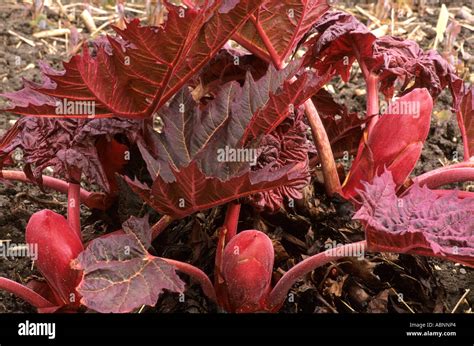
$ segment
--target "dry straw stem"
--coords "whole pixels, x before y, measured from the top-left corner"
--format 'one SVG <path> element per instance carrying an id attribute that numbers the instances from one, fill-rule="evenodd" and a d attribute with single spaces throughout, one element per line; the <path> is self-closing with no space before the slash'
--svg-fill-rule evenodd
<path id="1" fill-rule="evenodd" d="M 465 292 L 459 300 L 451 312 L 451 313 L 455 313 L 460 305 L 466 298 L 469 293 L 470 293 L 470 289 L 466 289 Z"/>
<path id="2" fill-rule="evenodd" d="M 433 49 L 437 49 L 437 47 L 438 43 L 442 42 L 444 33 L 446 30 L 448 24 L 449 18 L 449 12 L 446 6 L 447 5 L 442 4 L 436 28 L 436 36 L 433 45 Z"/>
<path id="3" fill-rule="evenodd" d="M 59 14 L 63 15 L 66 18 L 70 21 L 72 21 L 74 20 L 74 16 L 70 14 L 68 15 L 65 8 L 61 2 L 60 0 L 54 0 L 54 3 L 57 5 Z"/>
<path id="4" fill-rule="evenodd" d="M 15 32 L 11 30 L 8 30 L 8 33 L 18 38 L 22 41 L 33 47 L 37 46 L 36 45 L 35 42 L 26 38 Z"/>
<path id="5" fill-rule="evenodd" d="M 364 16 L 370 19 L 375 25 L 379 27 L 383 25 L 382 24 L 380 20 L 378 18 L 362 8 L 360 6 L 356 5 L 355 7 L 357 10 L 359 12 Z"/>
<path id="6" fill-rule="evenodd" d="M 396 290 L 393 287 L 391 288 L 394 293 L 398 296 L 399 302 L 400 302 L 413 314 L 415 314 L 415 312 L 404 300 L 402 296 L 403 295 L 399 295 Z"/>
<path id="7" fill-rule="evenodd" d="M 45 38 L 63 36 L 67 34 L 71 34 L 71 33 L 70 29 L 66 28 L 57 28 L 59 29 L 54 29 L 43 31 L 38 32 L 33 34 L 33 37 L 38 38 Z M 78 29 L 78 32 L 82 32 L 82 29 Z"/>
<path id="8" fill-rule="evenodd" d="M 96 25 L 92 16 L 88 10 L 86 9 L 84 10 L 83 10 L 80 16 L 80 17 L 84 23 L 88 31 L 91 33 L 95 32 L 97 29 Z"/>

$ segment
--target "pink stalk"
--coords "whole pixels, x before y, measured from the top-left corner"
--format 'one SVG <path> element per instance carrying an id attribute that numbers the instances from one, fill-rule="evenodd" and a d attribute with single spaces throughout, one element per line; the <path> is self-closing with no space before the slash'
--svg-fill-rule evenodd
<path id="1" fill-rule="evenodd" d="M 0 277 L 0 289 L 7 291 L 15 295 L 24 300 L 35 307 L 39 309 L 50 308 L 54 307 L 55 305 L 40 295 L 29 288 L 14 281 L 10 280 L 6 278 Z"/>
<path id="2" fill-rule="evenodd" d="M 269 309 L 277 308 L 283 304 L 287 297 L 289 291 L 298 280 L 315 269 L 333 261 L 346 257 L 348 257 L 347 254 L 353 254 L 358 250 L 366 248 L 366 240 L 349 244 L 334 249 L 330 249 L 310 257 L 299 263 L 286 272 L 274 287 L 269 296 L 268 301 Z"/>
<path id="3" fill-rule="evenodd" d="M 80 218 L 80 211 L 81 199 L 80 192 L 81 188 L 79 183 L 70 182 L 68 189 L 68 196 L 67 219 L 70 226 L 76 233 L 82 241 L 81 223 Z"/>
<path id="4" fill-rule="evenodd" d="M 152 232 L 152 240 L 156 239 L 174 220 L 171 216 L 165 215 L 161 217 L 161 219 L 154 225 L 153 225 L 151 230 Z"/>
<path id="5" fill-rule="evenodd" d="M 370 131 L 378 120 L 378 117 L 374 116 L 379 113 L 380 109 L 379 108 L 378 86 L 379 78 L 375 74 L 369 74 L 366 78 L 367 94 L 366 117 L 372 117 L 369 122 L 368 131 Z"/>
<path id="6" fill-rule="evenodd" d="M 63 193 L 68 194 L 69 190 L 69 183 L 60 179 L 55 178 L 47 176 L 42 177 L 43 182 L 43 186 L 54 190 Z M 18 181 L 28 183 L 35 183 L 26 177 L 25 172 L 10 170 L 2 170 L 0 174 L 0 180 L 2 179 L 14 181 Z M 88 201 L 92 201 L 90 197 L 95 194 L 80 188 L 79 191 L 80 196 L 80 200 L 84 202 L 88 206 Z"/>
<path id="7" fill-rule="evenodd" d="M 216 293 L 214 287 L 208 276 L 204 272 L 198 268 L 194 266 L 187 263 L 182 262 L 166 258 L 161 258 L 166 262 L 175 267 L 180 271 L 188 275 L 197 281 L 198 281 L 202 288 L 203 292 L 208 298 L 214 302 L 217 302 Z"/>
<path id="8" fill-rule="evenodd" d="M 360 53 L 357 46 L 355 42 L 352 42 L 354 50 L 355 56 L 361 69 L 364 78 L 366 83 L 367 89 L 367 95 L 366 116 L 369 117 L 378 114 L 380 110 L 379 108 L 378 87 L 379 77 L 376 75 L 371 73 L 359 53 Z M 370 121 L 368 127 L 368 131 L 374 126 L 378 119 L 377 117 L 373 117 Z"/>
<path id="9" fill-rule="evenodd" d="M 235 236 L 237 232 L 238 224 L 240 213 L 241 205 L 237 203 L 232 203 L 228 204 L 224 225 L 226 228 L 226 243 L 227 243 Z"/>
<path id="10" fill-rule="evenodd" d="M 444 167 L 442 167 L 419 176 L 414 179 L 414 182 L 419 184 L 423 186 L 424 185 L 431 189 L 435 189 L 441 186 L 453 183 L 470 181 L 474 181 L 474 162 L 469 161 Z"/>
<path id="11" fill-rule="evenodd" d="M 306 116 L 310 125 L 313 137 L 318 153 L 318 159 L 321 164 L 321 166 L 323 173 L 326 192 L 328 196 L 332 196 L 336 193 L 341 193 L 341 186 L 335 160 L 331 146 L 327 133 L 321 119 L 313 102 L 311 99 L 306 100 L 304 104 Z M 297 79 L 293 76 L 292 80 L 293 82 Z"/>
<path id="12" fill-rule="evenodd" d="M 313 137 L 318 153 L 318 157 L 321 163 L 326 191 L 329 197 L 341 191 L 341 186 L 332 150 L 328 136 L 321 119 L 312 100 L 308 99 L 304 105 L 307 118 L 310 125 Z"/>

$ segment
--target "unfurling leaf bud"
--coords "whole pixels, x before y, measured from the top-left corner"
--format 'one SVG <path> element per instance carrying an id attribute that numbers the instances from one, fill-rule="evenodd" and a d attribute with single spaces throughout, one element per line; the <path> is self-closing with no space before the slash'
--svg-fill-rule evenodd
<path id="1" fill-rule="evenodd" d="M 240 233 L 231 239 L 224 250 L 222 270 L 222 275 L 224 279 L 229 307 L 234 312 L 240 312 L 245 313 L 261 311 L 265 310 L 265 302 L 271 288 L 271 282 L 274 260 L 274 251 L 272 243 L 268 236 L 259 231 L 253 230 L 248 230 Z M 234 251 L 237 247 L 238 251 Z"/>
<path id="2" fill-rule="evenodd" d="M 26 228 L 26 240 L 28 244 L 37 244 L 38 248 L 38 257 L 36 264 L 39 270 L 45 278 L 59 300 L 68 306 L 73 302 L 69 301 L 72 294 L 76 298 L 76 287 L 79 283 L 82 275 L 80 271 L 75 270 L 71 268 L 71 263 L 83 250 L 83 245 L 77 234 L 69 225 L 67 220 L 62 216 L 50 210 L 41 210 L 31 216 Z M 73 303 L 79 303 L 79 299 L 75 299 Z"/>

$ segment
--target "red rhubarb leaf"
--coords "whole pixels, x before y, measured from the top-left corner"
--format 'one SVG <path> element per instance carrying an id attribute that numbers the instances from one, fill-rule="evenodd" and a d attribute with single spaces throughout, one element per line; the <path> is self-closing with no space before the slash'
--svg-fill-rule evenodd
<path id="1" fill-rule="evenodd" d="M 368 250 L 377 252 L 382 251 L 414 254 L 428 256 L 434 256 L 458 262 L 474 267 L 474 236 L 472 231 L 474 227 L 474 198 L 460 198 L 456 191 L 441 197 L 434 191 L 416 184 L 411 188 L 407 194 L 400 198 L 396 194 L 397 185 L 390 171 L 386 171 L 380 177 L 375 177 L 372 183 L 364 183 L 364 191 L 359 191 L 363 201 L 362 206 L 353 218 L 363 221 L 365 227 Z"/>
<path id="2" fill-rule="evenodd" d="M 183 88 L 176 96 L 168 107 L 163 107 L 158 113 L 164 124 L 162 133 L 158 134 L 149 130 L 151 142 L 138 144 L 151 175 L 155 180 L 151 189 L 137 182 L 129 181 L 132 187 L 146 201 L 157 210 L 165 214 L 181 217 L 199 210 L 210 208 L 251 194 L 265 192 L 283 186 L 300 186 L 308 180 L 307 158 L 300 154 L 282 164 L 275 161 L 267 162 L 261 169 L 250 170 L 257 162 L 259 148 L 264 137 L 281 124 L 290 114 L 292 105 L 297 108 L 319 87 L 321 79 L 305 74 L 295 79 L 295 87 L 287 81 L 293 77 L 299 68 L 299 62 L 297 62 L 278 72 L 272 65 L 264 77 L 256 82 L 249 73 L 246 82 L 242 87 L 236 82 L 231 82 L 222 86 L 219 95 L 205 105 L 196 104 L 187 88 Z M 295 94 L 291 94 L 295 89 L 299 91 Z"/>
<path id="3" fill-rule="evenodd" d="M 332 11 L 327 13 L 313 26 L 312 31 L 318 33 L 306 43 L 310 50 L 306 57 L 306 63 L 311 63 L 320 72 L 335 71 L 347 82 L 350 76 L 350 70 L 353 64 L 356 59 L 363 59 L 372 55 L 372 46 L 376 38 L 365 26 L 354 17 L 347 13 L 339 11 Z"/>
<path id="4" fill-rule="evenodd" d="M 151 189 L 143 184 L 126 178 L 132 189 L 149 205 L 161 213 L 172 217 L 181 218 L 198 211 L 204 210 L 236 200 L 250 195 L 275 189 L 284 185 L 291 185 L 293 181 L 299 182 L 307 176 L 307 167 L 306 162 L 293 165 L 288 165 L 273 171 L 271 166 L 267 166 L 263 169 L 256 171 L 251 171 L 223 181 L 218 178 L 206 176 L 199 168 L 196 162 L 194 162 L 178 171 L 173 171 L 175 182 L 165 182 L 160 175 L 154 181 Z"/>
<path id="5" fill-rule="evenodd" d="M 331 78 L 332 74 L 328 73 L 322 74 L 318 72 L 305 72 L 294 81 L 286 81 L 278 92 L 271 94 L 264 107 L 263 107 L 254 114 L 249 125 L 245 131 L 244 138 L 246 140 L 270 133 L 283 121 L 290 112 L 294 113 L 296 108 L 303 104 L 309 98 L 323 87 Z"/>
<path id="6" fill-rule="evenodd" d="M 140 26 L 140 22 L 136 19 L 127 24 L 125 29 L 114 28 L 119 37 L 108 37 L 108 43 L 101 39 L 96 42 L 96 51 L 92 54 L 84 47 L 82 55 L 77 55 L 64 65 L 65 71 L 60 72 L 49 69 L 46 73 L 53 83 L 49 88 L 38 86 L 34 87 L 37 100 L 49 96 L 47 104 L 42 100 L 30 102 L 28 106 L 18 106 L 11 110 L 17 114 L 43 116 L 86 117 L 93 114 L 85 114 L 76 106 L 86 101 L 94 107 L 94 117 L 107 117 L 118 116 L 132 118 L 145 118 L 151 116 L 155 110 L 163 105 L 198 71 L 216 54 L 228 40 L 247 20 L 263 0 L 242 0 L 229 7 L 229 1 L 218 0 L 209 2 L 197 9 L 186 9 L 165 3 L 168 11 L 167 20 L 163 27 Z M 66 112 L 57 109 L 56 104 L 61 104 L 65 99 L 76 105 Z"/>
<path id="7" fill-rule="evenodd" d="M 80 254 L 74 264 L 75 268 L 83 270 L 84 274 L 83 278 L 77 289 L 82 296 L 81 303 L 93 310 L 104 313 L 125 313 L 130 312 L 144 305 L 154 306 L 164 289 L 173 292 L 183 292 L 184 284 L 175 272 L 175 268 L 163 260 L 147 253 L 151 243 L 151 230 L 149 226 L 147 217 L 142 219 L 132 217 L 122 225 L 125 234 L 115 234 L 105 237 L 96 239 L 89 243 L 85 251 Z"/>
<path id="8" fill-rule="evenodd" d="M 241 48 L 234 48 L 227 45 L 203 68 L 201 73 L 195 78 L 193 78 L 193 83 L 194 89 L 192 93 L 194 98 L 198 100 L 205 96 L 212 98 L 217 95 L 222 85 L 232 81 L 237 81 L 241 85 L 245 84 L 245 79 L 249 71 L 255 80 L 258 80 L 265 75 L 268 69 L 268 63 L 251 54 L 247 51 Z"/>
<path id="9" fill-rule="evenodd" d="M 398 80 L 401 84 L 398 96 L 404 95 L 417 88 L 426 88 L 433 98 L 437 97 L 445 87 L 449 87 L 454 99 L 454 109 L 458 108 L 460 100 L 462 87 L 462 80 L 456 75 L 453 67 L 435 50 L 423 51 L 416 42 L 390 36 L 385 36 L 377 38 L 360 22 L 352 15 L 339 11 L 327 12 L 314 26 L 312 30 L 318 33 L 306 43 L 310 51 L 306 58 L 306 63 L 310 63 L 321 72 L 332 70 L 338 73 L 344 81 L 348 81 L 353 62 L 357 59 L 366 79 L 372 74 L 378 76 L 379 82 L 378 88 L 387 98 L 391 98 L 394 94 L 395 85 Z"/>
<path id="10" fill-rule="evenodd" d="M 283 167 L 290 164 L 300 162 L 309 164 L 308 157 L 308 152 L 313 149 L 306 135 L 307 131 L 307 125 L 303 122 L 304 114 L 303 110 L 297 110 L 295 116 L 289 117 L 273 131 L 263 137 L 258 149 L 259 153 L 257 163 L 251 170 L 258 170 L 270 164 L 277 168 Z M 298 200 L 303 197 L 301 191 L 310 183 L 310 173 L 305 176 L 303 174 L 299 181 L 294 181 L 289 185 L 284 185 L 270 191 L 253 194 L 246 199 L 255 207 L 259 210 L 265 210 L 268 212 L 276 212 L 284 205 L 284 201 L 294 200 Z M 306 172 L 309 167 L 305 167 Z"/>
<path id="11" fill-rule="evenodd" d="M 149 130 L 147 137 L 148 143 L 139 146 L 144 157 L 152 156 L 145 160 L 150 168 L 153 156 L 157 166 L 149 171 L 153 178 L 158 171 L 165 181 L 173 181 L 172 166 L 176 168 L 185 167 L 196 159 L 201 170 L 207 175 L 225 180 L 248 168 L 251 162 L 241 162 L 241 160 L 218 160 L 217 153 L 219 149 L 239 149 L 254 145 L 251 140 L 267 133 L 272 128 L 276 128 L 291 113 L 290 104 L 285 102 L 295 101 L 294 108 L 305 102 L 305 97 L 309 98 L 313 89 L 309 79 L 304 75 L 296 80 L 303 95 L 298 95 L 294 101 L 285 82 L 294 77 L 300 67 L 300 62 L 295 62 L 279 72 L 271 65 L 265 75 L 256 82 L 250 73 L 247 73 L 246 83 L 242 86 L 235 81 L 222 85 L 217 96 L 205 105 L 198 104 L 186 87 L 176 94 L 169 106 L 162 107 L 157 114 L 163 122 L 163 128 L 160 134 Z M 280 105 L 280 112 L 274 112 L 274 104 Z"/>
<path id="12" fill-rule="evenodd" d="M 268 61 L 272 61 L 277 67 L 281 67 L 300 41 L 322 14 L 328 10 L 329 6 L 326 0 L 266 0 L 245 24 L 233 37 L 240 44 L 256 55 Z"/>
<path id="13" fill-rule="evenodd" d="M 29 117 L 19 118 L 14 126 L 0 140 L 0 166 L 5 162 L 14 150 L 21 149 L 23 153 L 24 170 L 29 179 L 41 185 L 42 173 L 45 168 L 52 167 L 55 174 L 63 177 L 69 181 L 73 181 L 76 171 L 81 171 L 87 178 L 89 182 L 98 184 L 106 191 L 113 192 L 115 186 L 114 173 L 120 173 L 126 162 L 124 153 L 128 148 L 114 139 L 115 134 L 124 134 L 132 144 L 139 137 L 142 124 L 138 121 L 123 119 L 95 119 L 91 120 L 75 119 L 64 119 Z"/>
<path id="14" fill-rule="evenodd" d="M 391 98 L 394 93 L 394 85 L 397 80 L 401 81 L 400 94 L 402 95 L 407 93 L 416 88 L 426 88 L 430 93 L 433 98 L 437 97 L 445 87 L 449 87 L 454 100 L 454 108 L 458 108 L 461 96 L 461 92 L 463 87 L 463 82 L 456 74 L 455 70 L 436 50 L 423 51 L 416 42 L 395 37 L 389 36 L 384 36 L 375 41 L 373 47 L 373 56 L 367 59 L 367 67 L 374 73 L 378 74 L 380 79 L 380 90 L 386 97 Z"/>
<path id="15" fill-rule="evenodd" d="M 312 100 L 315 105 L 320 116 L 324 118 L 340 116 L 348 112 L 347 107 L 344 106 L 335 101 L 332 94 L 330 92 L 323 88 L 316 93 L 312 96 Z"/>
<path id="16" fill-rule="evenodd" d="M 466 146 L 469 152 L 464 154 L 467 158 L 474 157 L 474 87 L 471 87 L 466 93 L 463 97 L 460 108 L 460 114 L 462 119 L 462 123 L 460 123 L 461 130 L 466 134 Z"/>
<path id="17" fill-rule="evenodd" d="M 361 189 L 363 181 L 371 182 L 374 177 L 382 173 L 385 167 L 393 172 L 395 181 L 398 186 L 402 185 L 413 169 L 421 154 L 421 150 L 429 132 L 433 100 L 426 89 L 416 89 L 408 94 L 390 103 L 384 113 L 378 116 L 378 120 L 371 129 L 367 128 L 360 143 L 356 158 L 353 163 L 350 171 L 343 186 L 343 195 L 349 199 L 357 196 L 357 189 Z"/>

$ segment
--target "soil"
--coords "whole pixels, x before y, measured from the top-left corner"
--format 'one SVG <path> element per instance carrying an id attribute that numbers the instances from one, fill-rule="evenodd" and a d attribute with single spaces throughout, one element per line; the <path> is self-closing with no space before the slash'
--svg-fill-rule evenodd
<path id="1" fill-rule="evenodd" d="M 348 259 L 320 268 L 298 282 L 281 311 L 286 313 L 305 312 L 309 313 L 336 312 L 450 312 L 468 287 L 473 288 L 474 270 L 454 263 L 408 255 L 369 254 L 361 260 Z M 284 272 L 307 256 L 323 251 L 327 242 L 347 243 L 364 239 L 364 234 L 360 224 L 351 219 L 351 206 L 339 200 L 330 200 L 322 192 L 324 188 L 315 182 L 304 190 L 305 198 L 290 212 L 280 212 L 274 215 L 258 214 L 250 207 L 243 207 L 239 229 L 257 229 L 268 232 L 274 243 L 276 251 L 275 280 Z M 7 32 L 11 30 L 26 37 L 32 34 L 32 26 L 24 19 L 29 16 L 28 9 L 20 6 L 13 9 L 0 6 L 0 93 L 21 89 L 23 78 L 39 81 L 37 60 L 46 60 L 56 66 L 67 56 L 58 49 L 59 54 L 49 55 L 45 46 L 30 47 Z M 225 208 L 218 207 L 175 222 L 153 244 L 158 255 L 192 263 L 212 276 L 216 239 L 216 229 L 223 223 Z M 48 208 L 65 215 L 66 199 L 64 195 L 44 192 L 32 185 L 14 183 L 0 186 L 0 241 L 9 240 L 13 243 L 25 243 L 24 230 L 30 216 L 41 209 Z M 433 119 L 430 135 L 414 174 L 426 172 L 458 157 L 462 158 L 462 145 L 455 117 L 445 120 Z M 120 215 L 121 222 L 129 215 L 142 215 L 146 212 L 152 212 L 151 219 L 156 219 L 157 215 L 143 206 L 142 202 L 123 186 L 122 199 L 115 215 L 83 210 L 82 217 L 86 240 L 115 227 L 119 223 L 115 216 Z M 218 308 L 204 297 L 198 285 L 182 277 L 188 283 L 184 302 L 176 294 L 164 293 L 155 307 L 147 307 L 141 311 L 151 313 L 172 312 L 217 312 Z M 0 258 L 0 275 L 24 283 L 41 277 L 28 258 L 10 260 Z M 364 110 L 364 96 L 354 96 L 354 89 L 364 88 L 361 78 L 357 76 L 341 89 L 340 98 L 354 110 Z M 8 312 L 21 313 L 34 312 L 32 306 L 0 290 L 0 313 Z M 17 117 L 4 112 L 0 117 L 0 136 Z M 460 304 L 456 312 L 464 312 L 473 308 L 474 292 L 470 292 L 466 302 Z M 449 109 L 450 97 L 446 92 L 438 98 L 437 110 Z M 6 104 L 0 100 L 0 108 Z"/>

